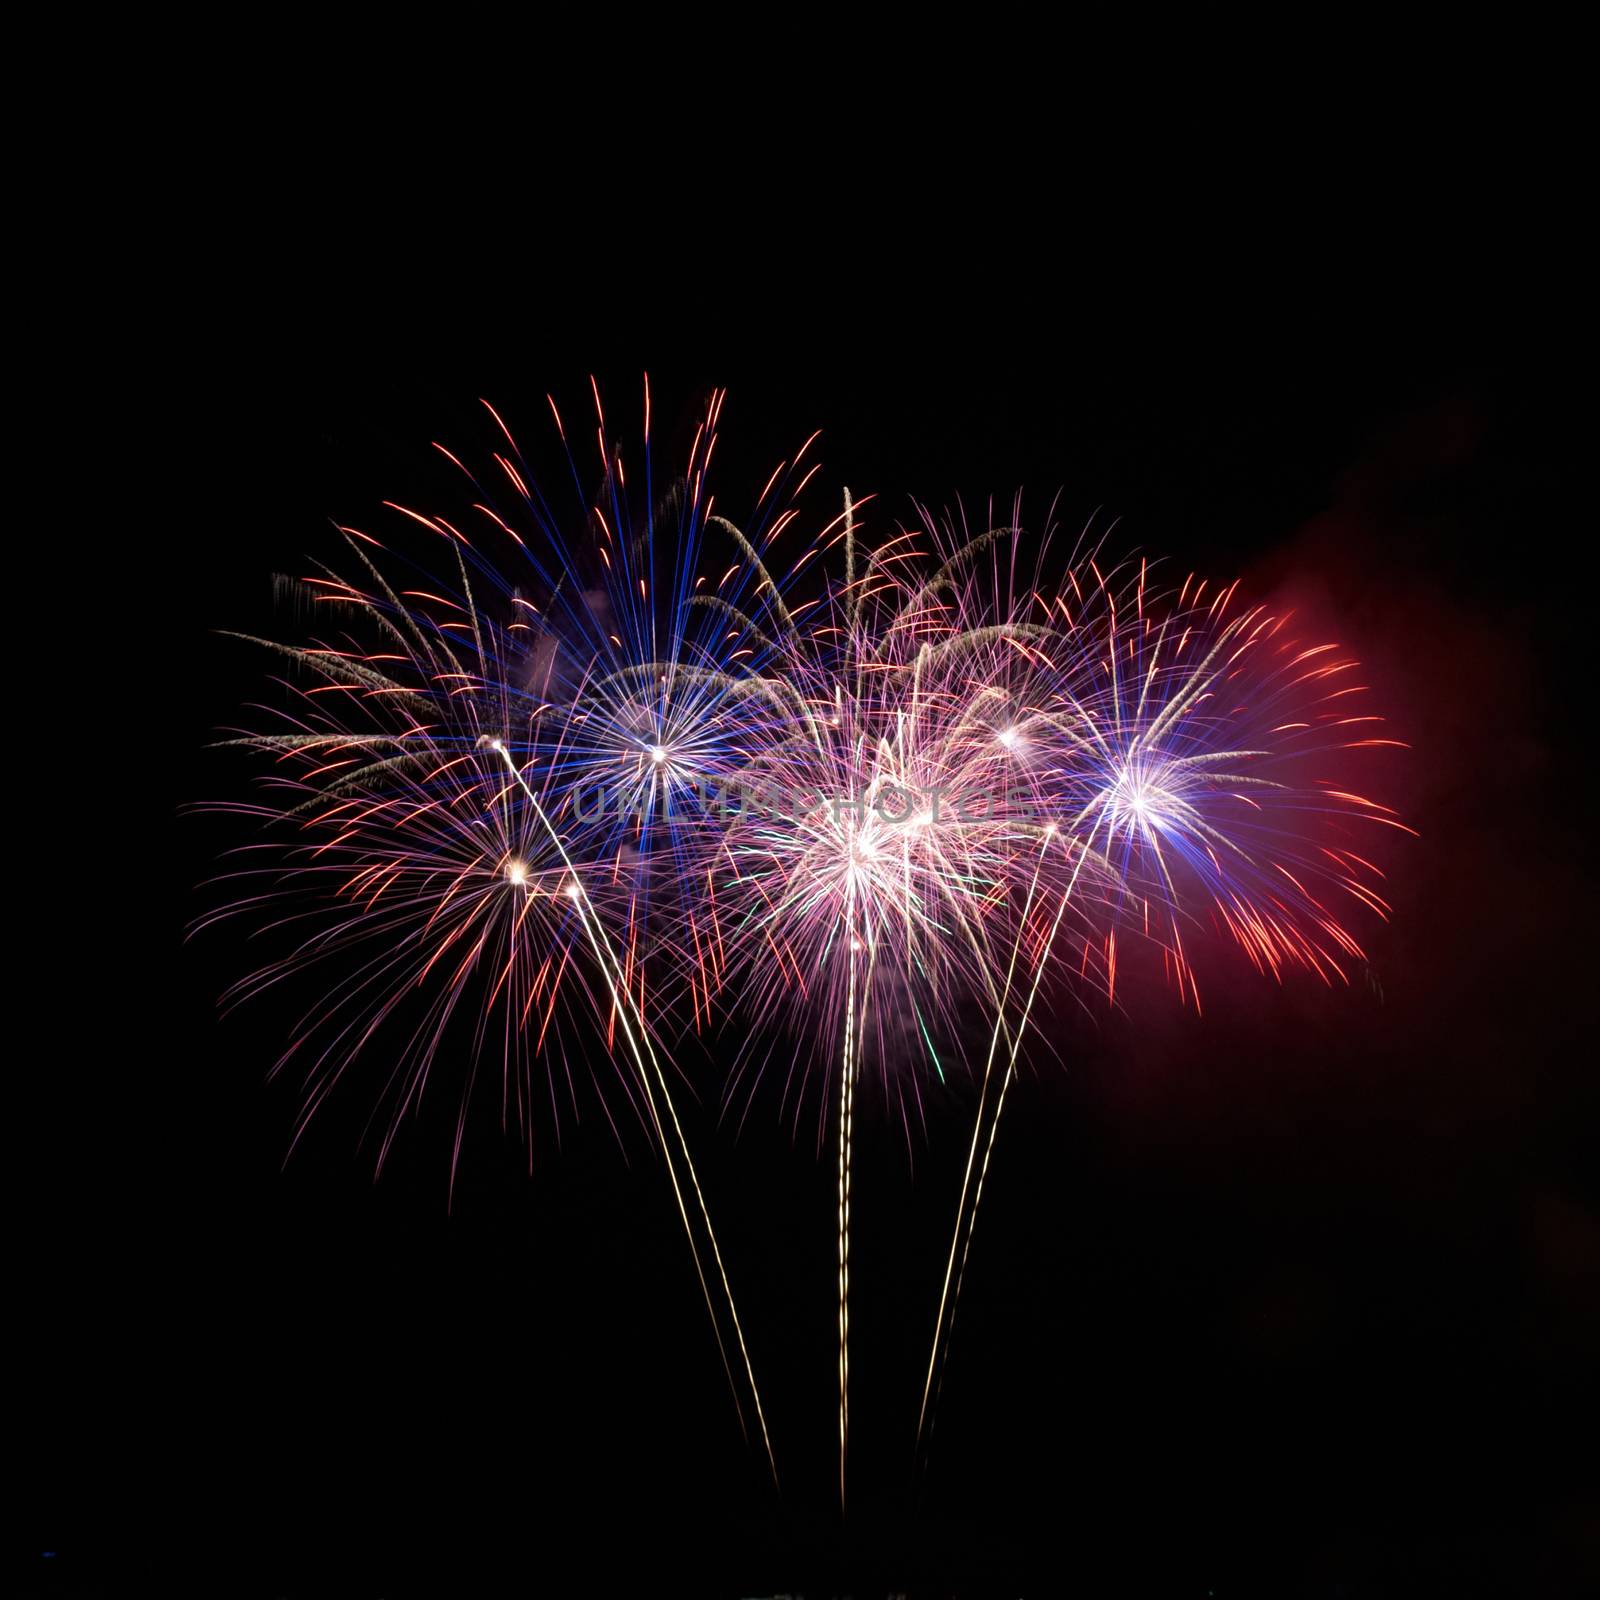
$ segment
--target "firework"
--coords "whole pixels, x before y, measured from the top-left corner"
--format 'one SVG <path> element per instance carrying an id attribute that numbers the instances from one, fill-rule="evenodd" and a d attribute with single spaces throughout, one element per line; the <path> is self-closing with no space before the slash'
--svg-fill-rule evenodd
<path id="1" fill-rule="evenodd" d="M 620 1139 L 629 1118 L 661 1152 L 741 1418 L 749 1402 L 770 1464 L 773 1449 L 720 1249 L 673 1099 L 667 1039 L 747 1022 L 724 1084 L 725 1109 L 741 1124 L 784 1051 L 778 1101 L 795 1128 L 814 1106 L 818 1141 L 836 1148 L 839 1497 L 846 1498 L 849 1445 L 852 1164 L 858 1089 L 867 1084 L 914 1144 L 927 1096 L 978 1047 L 976 1106 L 917 1425 L 919 1456 L 929 1435 L 997 1132 L 1045 983 L 1117 1003 L 1119 963 L 1157 964 L 1184 1004 L 1202 1004 L 1191 950 L 1204 937 L 1231 942 L 1262 975 L 1347 982 L 1364 957 L 1350 917 L 1388 912 L 1364 833 L 1405 825 L 1326 764 L 1387 746 L 1347 650 L 1301 639 L 1291 619 L 1192 578 L 1164 587 L 1145 561 L 1110 566 L 1088 533 L 1055 564 L 1050 531 L 1029 554 L 1017 504 L 981 531 L 926 515 L 869 546 L 853 499 L 815 535 L 803 538 L 795 498 L 816 471 L 807 444 L 773 473 L 741 526 L 718 512 L 708 484 L 723 396 L 713 393 L 681 474 L 656 491 L 646 383 L 642 450 L 632 482 L 593 389 L 600 486 L 587 493 L 560 414 L 550 405 L 575 497 L 566 513 L 547 498 L 498 412 L 488 468 L 437 445 L 468 486 L 464 513 L 388 508 L 393 527 L 432 545 L 420 563 L 371 531 L 343 527 L 344 571 L 321 567 L 294 590 L 324 623 L 305 644 L 263 643 L 289 668 L 275 725 L 227 739 L 269 760 L 257 803 L 224 807 L 263 826 L 222 877 L 234 898 L 200 921 L 253 920 L 288 946 L 224 997 L 231 1006 L 314 969 L 332 974 L 274 1068 L 299 1072 L 304 1095 L 293 1141 L 357 1063 L 383 1051 L 384 1071 L 372 1125 L 380 1171 L 403 1118 L 430 1096 L 447 1054 L 466 1063 L 453 1116 L 452 1190 L 479 1079 L 496 1078 L 501 1119 L 533 1155 L 538 1127 L 577 1113 L 577 1039 L 602 1038 L 612 1070 L 599 1099 Z"/>
<path id="2" fill-rule="evenodd" d="M 1156 951 L 1179 996 L 1199 1009 L 1202 1001 L 1186 941 L 1218 933 L 1239 946 L 1258 971 L 1277 980 L 1297 968 L 1328 984 L 1345 982 L 1365 954 L 1344 920 L 1350 912 L 1388 916 L 1378 866 L 1355 847 L 1374 826 L 1409 831 L 1390 808 L 1320 774 L 1338 753 L 1396 747 L 1362 703 L 1357 662 L 1336 643 L 1306 643 L 1295 634 L 1291 615 L 1237 607 L 1237 585 L 1214 591 L 1190 576 L 1172 596 L 1152 588 L 1146 563 L 1104 575 L 1092 553 L 1072 568 L 1050 604 L 1053 659 L 1072 664 L 1072 682 L 1061 685 L 1047 790 L 1053 828 L 1077 850 L 1069 872 L 1040 886 L 1043 901 L 1056 904 L 1046 936 L 1019 969 L 1014 949 L 996 1014 L 941 1294 L 918 1426 L 919 1448 L 927 1430 L 1001 1114 L 1036 999 L 1068 908 L 1090 898 L 1095 914 L 1079 927 L 1071 968 L 1084 975 L 1097 957 L 1107 997 L 1115 999 L 1118 944 Z"/>
<path id="3" fill-rule="evenodd" d="M 693 889 L 683 865 L 687 773 L 718 770 L 730 721 L 716 682 L 728 680 L 722 622 L 694 599 L 692 572 L 712 502 L 705 482 L 723 396 L 714 394 L 682 478 L 653 499 L 647 384 L 642 493 L 635 508 L 595 390 L 601 489 L 579 500 L 586 541 L 570 545 L 500 415 L 494 474 L 474 475 L 455 452 L 437 446 L 471 483 L 470 522 L 391 505 L 392 520 L 438 539 L 444 578 L 393 579 L 411 564 L 369 531 L 342 527 L 348 574 L 321 567 L 295 590 L 327 623 L 308 644 L 257 641 L 295 669 L 274 727 L 224 740 L 270 758 L 261 803 L 221 807 L 262 824 L 264 838 L 241 849 L 222 880 L 236 897 L 196 926 L 243 918 L 290 940 L 287 952 L 231 988 L 228 1007 L 324 964 L 331 976 L 273 1070 L 299 1070 L 304 1094 L 293 1142 L 355 1064 L 383 1050 L 385 1070 L 374 1122 L 380 1172 L 402 1121 L 428 1094 L 448 1038 L 464 1060 L 449 1173 L 453 1192 L 473 1094 L 488 1063 L 496 1063 L 502 1127 L 517 1126 L 532 1163 L 541 1104 L 559 1134 L 563 1102 L 578 1114 L 570 1036 L 602 1032 L 624 1105 L 663 1155 L 741 1416 L 751 1401 L 770 1463 L 771 1444 L 723 1263 L 659 1056 L 643 944 L 655 902 Z M 772 476 L 756 515 L 762 525 L 798 481 L 791 464 Z"/>
<path id="4" fill-rule="evenodd" d="M 844 578 L 804 609 L 777 600 L 776 673 L 755 677 L 765 701 L 788 712 L 769 727 L 747 729 L 741 790 L 722 827 L 707 880 L 718 932 L 714 978 L 733 987 L 759 1025 L 733 1070 L 729 1093 L 748 1105 L 779 1029 L 807 1037 L 811 1048 L 791 1056 L 781 1095 L 797 1117 L 814 1082 L 823 1119 L 831 1106 L 837 1147 L 840 1494 L 845 1495 L 850 1401 L 849 1332 L 853 1125 L 858 1081 L 869 1065 L 910 1138 L 928 1068 L 941 1080 L 971 1008 L 992 1014 L 1003 1029 L 1007 953 L 1023 943 L 1041 862 L 1073 853 L 1046 817 L 1051 769 L 1040 753 L 1065 714 L 1062 671 L 1038 645 L 1048 631 L 1028 618 L 1034 592 L 995 565 L 996 554 L 1015 555 L 1014 530 L 1006 526 L 969 538 L 927 522 L 864 553 L 858 548 L 855 509 L 847 494 L 844 514 L 822 548 L 843 543 Z"/>

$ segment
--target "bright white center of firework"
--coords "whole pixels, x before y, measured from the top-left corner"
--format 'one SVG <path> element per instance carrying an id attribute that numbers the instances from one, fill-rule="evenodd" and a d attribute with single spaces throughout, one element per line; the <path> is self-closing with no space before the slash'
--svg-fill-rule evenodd
<path id="1" fill-rule="evenodd" d="M 851 945 L 852 952 L 859 953 L 863 948 L 860 939 L 852 936 Z"/>
<path id="2" fill-rule="evenodd" d="M 1007 727 L 999 732 L 999 742 L 1007 749 L 1014 749 L 1019 741 L 1020 736 L 1015 727 Z"/>
<path id="3" fill-rule="evenodd" d="M 514 886 L 522 886 L 526 884 L 528 876 L 528 870 L 525 864 L 518 860 L 512 860 L 505 869 L 507 880 Z"/>
<path id="4" fill-rule="evenodd" d="M 580 890 L 578 884 L 574 881 L 567 884 L 564 891 L 567 897 L 575 902 L 580 898 Z"/>
<path id="5" fill-rule="evenodd" d="M 850 839 L 844 855 L 844 866 L 849 884 L 858 891 L 865 892 L 874 880 L 878 858 L 878 851 L 874 841 L 867 837 L 855 836 Z"/>
<path id="6" fill-rule="evenodd" d="M 668 753 L 664 746 L 655 745 L 650 748 L 650 757 L 653 764 L 660 765 L 667 760 Z"/>
<path id="7" fill-rule="evenodd" d="M 1114 803 L 1129 825 L 1144 828 L 1160 827 L 1163 820 L 1160 808 L 1161 789 L 1147 774 L 1130 772 L 1123 775 L 1117 786 Z"/>

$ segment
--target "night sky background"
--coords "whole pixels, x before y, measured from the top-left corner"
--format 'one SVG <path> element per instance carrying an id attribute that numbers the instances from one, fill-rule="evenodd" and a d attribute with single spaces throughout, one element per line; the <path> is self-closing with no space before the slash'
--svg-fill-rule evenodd
<path id="1" fill-rule="evenodd" d="M 160 687 L 127 746 L 147 767 L 153 846 L 129 869 L 150 889 L 109 896 L 123 970 L 77 996 L 87 1027 L 53 1031 L 41 1113 L 12 1126 L 27 1195 L 13 1449 L 28 1464 L 28 1524 L 55 1557 L 19 1556 L 37 1593 L 137 1587 L 249 1594 L 528 1592 L 571 1564 L 566 1593 L 658 1573 L 712 1594 L 798 1590 L 1366 1595 L 1560 1592 L 1595 1556 L 1596 1185 L 1590 696 L 1593 602 L 1568 554 L 1575 516 L 1556 488 L 1576 433 L 1552 398 L 1563 329 L 1500 313 L 1447 273 L 1300 276 L 1280 261 L 1271 297 L 1249 282 L 1174 307 L 1153 278 L 1086 302 L 1014 285 L 1001 268 L 922 292 L 834 285 L 830 300 L 709 280 L 668 296 L 544 296 L 535 284 L 433 303 L 352 281 L 264 304 L 221 300 L 207 376 L 150 401 L 174 466 L 127 567 L 155 568 Z M 1121 519 L 1111 542 L 1297 601 L 1369 662 L 1375 702 L 1414 748 L 1371 781 L 1422 834 L 1388 851 L 1394 920 L 1361 925 L 1373 965 L 1348 991 L 1259 981 L 1242 960 L 1213 963 L 1203 1019 L 1154 990 L 1130 1013 L 1060 1001 L 1043 1021 L 1054 1049 L 1014 1086 L 981 1216 L 926 1480 L 911 1494 L 916 1407 L 975 1095 L 959 1083 L 935 1104 L 912 1157 L 865 1080 L 854 1176 L 851 1516 L 835 1506 L 833 1161 L 764 1102 L 737 1137 L 714 1121 L 724 1062 L 712 1048 L 680 1057 L 705 1099 L 686 1116 L 768 1406 L 785 1492 L 778 1504 L 740 1434 L 661 1169 L 635 1137 L 624 1158 L 597 1106 L 527 1173 L 517 1139 L 476 1127 L 448 1215 L 449 1107 L 408 1127 L 380 1183 L 356 1145 L 379 1063 L 330 1104 L 286 1167 L 295 1086 L 263 1081 L 293 1014 L 268 1002 L 218 1022 L 216 996 L 251 963 L 237 936 L 180 941 L 214 857 L 239 829 L 179 808 L 244 792 L 245 765 L 205 744 L 265 687 L 265 662 L 213 630 L 284 631 L 270 577 L 336 551 L 328 519 L 374 524 L 383 498 L 447 508 L 461 497 L 427 445 L 491 446 L 480 394 L 548 461 L 547 390 L 579 417 L 595 372 L 614 436 L 637 438 L 639 374 L 650 370 L 659 473 L 715 383 L 729 388 L 715 473 L 719 505 L 737 520 L 775 463 L 819 427 L 822 468 L 802 504 L 819 521 L 848 484 L 880 536 L 920 498 L 935 508 L 1024 492 L 1024 523 Z"/>

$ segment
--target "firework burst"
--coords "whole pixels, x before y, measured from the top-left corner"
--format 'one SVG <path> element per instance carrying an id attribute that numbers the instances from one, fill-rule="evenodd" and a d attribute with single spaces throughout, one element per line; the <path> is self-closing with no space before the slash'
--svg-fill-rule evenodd
<path id="1" fill-rule="evenodd" d="M 261 804 L 221 806 L 263 825 L 263 839 L 241 849 L 222 881 L 234 898 L 195 926 L 243 918 L 290 940 L 287 951 L 228 992 L 230 1007 L 313 968 L 330 974 L 273 1071 L 299 1070 L 304 1098 L 294 1140 L 357 1062 L 382 1052 L 386 1067 L 374 1120 L 381 1171 L 402 1120 L 432 1094 L 442 1058 L 463 1060 L 450 1171 L 453 1192 L 472 1097 L 489 1062 L 496 1064 L 502 1126 L 520 1131 L 531 1163 L 543 1106 L 558 1134 L 563 1114 L 578 1115 L 577 1075 L 568 1037 L 603 1035 L 613 1085 L 647 1137 L 661 1149 L 741 1416 L 751 1403 L 770 1463 L 771 1445 L 723 1263 L 656 1044 L 643 941 L 654 898 L 676 899 L 693 885 L 683 870 L 688 773 L 718 770 L 728 721 L 716 683 L 729 681 L 720 624 L 694 601 L 691 575 L 712 502 L 705 481 L 723 397 L 714 394 L 682 475 L 659 500 L 652 498 L 647 385 L 642 510 L 632 509 L 620 451 L 609 443 L 596 389 L 601 488 L 580 501 L 587 542 L 569 545 L 502 418 L 494 477 L 474 475 L 455 452 L 437 446 L 471 484 L 472 536 L 444 516 L 391 505 L 398 526 L 423 529 L 448 549 L 447 579 L 393 580 L 387 573 L 416 567 L 370 532 L 341 527 L 351 577 L 322 567 L 295 590 L 328 624 L 306 645 L 256 640 L 293 668 L 274 727 L 223 740 L 269 758 Z M 799 481 L 791 463 L 769 482 L 756 516 L 764 520 Z M 622 1138 L 606 1093 L 598 1098 Z"/>
<path id="2" fill-rule="evenodd" d="M 1050 659 L 1068 668 L 1052 701 L 1044 784 L 1053 830 L 1065 844 L 1050 874 L 1042 870 L 1029 895 L 1057 908 L 1019 966 L 1015 947 L 995 1017 L 940 1300 L 919 1420 L 919 1449 L 927 1432 L 1001 1115 L 1042 982 L 1054 953 L 1082 977 L 1096 965 L 1108 999 L 1116 995 L 1119 944 L 1155 949 L 1179 996 L 1199 1010 L 1202 1002 L 1188 944 L 1215 933 L 1237 945 L 1259 972 L 1278 980 L 1297 968 L 1328 984 L 1345 982 L 1365 954 L 1344 920 L 1349 912 L 1387 916 L 1379 866 L 1354 848 L 1374 826 L 1409 831 L 1391 809 L 1320 773 L 1345 754 L 1400 746 L 1380 733 L 1381 718 L 1363 708 L 1357 662 L 1336 643 L 1307 643 L 1294 632 L 1291 614 L 1237 607 L 1237 584 L 1217 591 L 1190 576 L 1173 595 L 1152 588 L 1146 562 L 1104 574 L 1093 552 L 1072 566 L 1047 606 Z M 1093 910 L 1063 939 L 1062 917 L 1087 904 Z"/>
<path id="3" fill-rule="evenodd" d="M 779 603 L 781 673 L 759 677 L 762 699 L 789 714 L 745 739 L 741 790 L 715 842 L 715 865 L 707 875 L 719 932 L 715 977 L 759 1023 L 732 1073 L 729 1094 L 749 1105 L 779 1031 L 804 1035 L 810 1046 L 791 1058 L 781 1093 L 798 1118 L 809 1086 L 821 1084 L 819 1138 L 830 1107 L 837 1137 L 840 1494 L 845 1495 L 849 1424 L 849 1328 L 853 1126 L 858 1080 L 869 1067 L 910 1137 L 922 1110 L 922 1063 L 943 1081 L 946 1057 L 959 1052 L 974 1009 L 1008 1029 L 1003 998 L 1008 966 L 1021 944 L 1043 942 L 1045 901 L 1035 893 L 1042 865 L 1075 853 L 1047 816 L 1049 765 L 1042 744 L 1072 712 L 1062 701 L 1062 667 L 1039 647 L 1049 631 L 1029 619 L 1034 590 L 1014 579 L 1015 529 L 1005 526 L 971 537 L 927 521 L 864 553 L 858 548 L 855 508 L 847 496 L 843 517 L 823 546 L 843 544 L 844 579 L 804 609 Z"/>
<path id="4" fill-rule="evenodd" d="M 723 1095 L 741 1124 L 784 1049 L 780 1104 L 797 1129 L 808 1105 L 837 1150 L 839 1496 L 848 1483 L 852 1159 L 858 1086 L 868 1082 L 914 1146 L 927 1093 L 972 1056 L 978 1100 L 924 1384 L 917 1449 L 928 1440 L 979 1209 L 1006 1100 L 1046 982 L 1117 1002 L 1119 962 L 1156 961 L 1184 1004 L 1202 1005 L 1191 950 L 1218 937 L 1275 981 L 1297 970 L 1340 984 L 1365 960 L 1350 917 L 1388 912 L 1366 833 L 1405 825 L 1342 777 L 1343 765 L 1387 745 L 1347 650 L 1300 639 L 1292 619 L 1191 578 L 1165 589 L 1142 560 L 1110 567 L 1087 534 L 1056 564 L 1049 531 L 1026 560 L 1019 505 L 981 532 L 927 515 L 868 547 L 853 500 L 813 538 L 800 537 L 795 498 L 816 471 L 805 446 L 772 474 L 742 526 L 718 513 L 708 482 L 723 398 L 713 393 L 680 475 L 656 490 L 645 384 L 643 446 L 632 480 L 593 389 L 599 487 L 586 492 L 560 414 L 550 406 L 573 489 L 570 512 L 553 509 L 499 413 L 487 468 L 437 446 L 468 487 L 465 514 L 388 508 L 394 528 L 431 545 L 416 563 L 387 535 L 344 527 L 345 571 L 320 568 L 295 587 L 323 624 L 306 644 L 264 643 L 288 669 L 274 725 L 226 740 L 266 759 L 259 802 L 226 806 L 264 829 L 228 863 L 228 903 L 199 922 L 252 921 L 287 947 L 227 993 L 230 1006 L 314 971 L 329 974 L 275 1068 L 299 1073 L 304 1097 L 294 1139 L 359 1061 L 384 1053 L 372 1131 L 381 1170 L 403 1119 L 437 1095 L 442 1062 L 465 1061 L 454 1102 L 453 1189 L 473 1095 L 492 1077 L 503 1128 L 519 1132 L 532 1162 L 538 1128 L 578 1115 L 580 1039 L 605 1041 L 602 1105 L 620 1139 L 631 1122 L 661 1151 L 741 1417 L 749 1405 L 773 1460 L 744 1334 L 674 1100 L 669 1037 L 744 1020 Z"/>

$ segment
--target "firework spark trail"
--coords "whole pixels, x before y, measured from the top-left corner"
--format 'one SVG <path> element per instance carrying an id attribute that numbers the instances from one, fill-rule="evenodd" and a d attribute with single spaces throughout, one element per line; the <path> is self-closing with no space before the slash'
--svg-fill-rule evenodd
<path id="1" fill-rule="evenodd" d="M 990 1086 L 995 1055 L 1000 1040 L 1005 1006 L 1009 997 L 1022 942 L 1020 932 L 1007 964 L 1004 982 L 996 1004 L 996 1015 L 980 1086 L 978 1107 L 958 1201 L 956 1232 L 953 1236 L 941 1291 L 935 1334 L 918 1420 L 918 1443 L 920 1447 L 940 1344 L 961 1230 L 961 1220 L 966 1211 L 967 1196 L 984 1118 L 984 1111 Z M 1048 835 L 1042 846 L 1030 880 L 1019 926 L 1025 927 L 1037 890 L 1040 872 L 1049 843 Z"/>
<path id="2" fill-rule="evenodd" d="M 603 484 L 591 498 L 566 451 L 592 546 L 574 551 L 500 414 L 487 407 L 506 443 L 490 475 L 475 474 L 455 451 L 436 447 L 469 481 L 493 556 L 444 517 L 390 503 L 392 511 L 448 546 L 454 575 L 391 583 L 377 564 L 405 559 L 360 529 L 338 530 L 364 576 L 357 584 L 322 566 L 294 590 L 348 630 L 304 646 L 254 640 L 315 679 L 310 689 L 280 679 L 300 711 L 285 714 L 286 731 L 223 740 L 270 755 L 282 804 L 214 807 L 297 831 L 284 871 L 247 865 L 225 877 L 266 887 L 196 921 L 195 931 L 228 917 L 268 912 L 267 929 L 311 928 L 285 957 L 236 984 L 224 998 L 230 1007 L 329 957 L 348 966 L 311 1010 L 274 1070 L 311 1056 L 293 1147 L 350 1066 L 408 1008 L 421 1020 L 397 1052 L 383 1092 L 392 1109 L 377 1157 L 380 1172 L 404 1116 L 420 1107 L 450 1023 L 479 996 L 451 1153 L 452 1196 L 481 1055 L 494 1035 L 503 1055 L 502 1126 L 513 1102 L 533 1161 L 533 1059 L 558 1050 L 569 1094 L 575 1093 L 556 1011 L 588 1012 L 609 1044 L 618 1028 L 630 1070 L 617 1073 L 630 1106 L 663 1156 L 743 1430 L 747 1406 L 723 1330 L 729 1324 L 775 1483 L 773 1445 L 725 1264 L 646 1007 L 647 930 L 663 899 L 694 901 L 691 853 L 703 821 L 686 803 L 690 777 L 729 771 L 734 733 L 756 718 L 738 686 L 740 660 L 714 607 L 695 605 L 700 543 L 713 503 L 705 482 L 723 395 L 714 392 L 682 480 L 658 503 L 651 488 L 647 383 L 643 517 L 630 510 L 620 449 L 608 445 L 598 391 L 594 391 Z M 757 506 L 752 536 L 768 540 L 795 514 L 785 501 L 802 486 L 801 451 L 772 474 Z M 732 568 L 719 585 L 727 606 L 771 607 L 747 573 Z M 587 815 L 580 802 L 585 784 L 612 788 L 612 804 Z M 559 1137 L 558 1074 L 552 1060 L 549 1101 Z M 321 888 L 323 904 L 292 905 L 289 896 Z M 351 619 L 377 635 L 357 643 Z M 503 556 L 525 571 L 508 578 Z M 657 551 L 657 523 L 671 535 Z"/>
<path id="3" fill-rule="evenodd" d="M 1154 626 L 1143 564 L 1131 600 L 1137 624 L 1121 633 L 1115 597 L 1091 559 L 1090 566 L 1106 610 L 1098 631 L 1105 679 L 1096 709 L 1085 713 L 1090 739 L 1078 749 L 1064 792 L 1088 797 L 1063 831 L 1084 846 L 1037 959 L 992 1111 L 987 1092 L 1010 986 L 1009 970 L 990 1046 L 941 1294 L 918 1426 L 919 1456 L 930 1429 L 936 1371 L 942 1371 L 1000 1120 L 1034 1004 L 1081 866 L 1103 833 L 1124 910 L 1138 910 L 1138 931 L 1155 938 L 1181 995 L 1200 1009 L 1198 987 L 1183 948 L 1181 926 L 1208 906 L 1258 969 L 1280 980 L 1285 967 L 1299 965 L 1326 982 L 1349 980 L 1335 952 L 1361 960 L 1361 948 L 1306 884 L 1324 880 L 1383 917 L 1387 907 L 1359 872 L 1378 873 L 1366 858 L 1306 841 L 1304 819 L 1373 822 L 1404 829 L 1388 808 L 1328 784 L 1257 775 L 1308 754 L 1399 745 L 1395 739 L 1344 739 L 1337 730 L 1379 720 L 1345 713 L 1344 697 L 1361 691 L 1339 681 L 1355 663 L 1329 656 L 1338 646 L 1301 647 L 1280 638 L 1284 621 L 1258 609 L 1227 621 L 1231 588 L 1202 608 L 1203 586 L 1187 579 L 1174 607 Z M 1106 932 L 1108 993 L 1115 993 L 1115 926 Z M 1226 709 L 1203 710 L 1223 692 L 1244 698 Z M 1178 664 L 1192 637 L 1198 640 L 1195 667 Z M 1275 827 L 1254 819 L 1270 810 L 1281 814 Z M 1250 808 L 1242 818 L 1227 807 L 1235 800 Z M 1140 687 L 1131 706 L 1126 685 L 1129 677 Z M 1170 666 L 1161 657 L 1176 631 Z M 971 1180 L 980 1143 L 984 1156 Z"/>
<path id="4" fill-rule="evenodd" d="M 717 896 L 726 921 L 743 938 L 724 975 L 764 1026 L 750 1036 L 767 1039 L 781 1022 L 811 1037 L 812 1049 L 793 1059 L 783 1092 L 798 1117 L 811 1068 L 831 1060 L 839 1091 L 821 1095 L 821 1119 L 833 1121 L 837 1148 L 838 1414 L 840 1496 L 847 1496 L 850 1404 L 850 1237 L 856 1095 L 869 1054 L 878 1080 L 897 1098 L 910 1141 L 909 1103 L 921 1114 L 920 1087 L 903 1069 L 919 1055 L 944 1079 L 936 1033 L 959 1044 L 962 1011 L 972 998 L 996 1007 L 1000 1033 L 1009 1041 L 999 937 L 1015 916 L 1009 907 L 1045 834 L 1035 818 L 1043 770 L 1031 758 L 1029 729 L 1060 717 L 1046 702 L 1056 677 L 1031 646 L 1042 630 L 1022 619 L 1028 600 L 1008 596 L 1006 577 L 980 580 L 978 557 L 1001 548 L 1012 529 L 941 541 L 936 530 L 903 533 L 861 556 L 855 538 L 854 502 L 846 498 L 846 585 L 785 634 L 783 664 L 802 713 L 769 737 L 751 737 L 745 750 L 754 790 L 784 797 L 778 808 L 756 804 L 734 813 L 715 845 L 724 876 Z M 730 1078 L 729 1094 L 750 1103 L 765 1066 L 748 1045 Z M 1020 942 L 1033 904 L 1030 898 L 1014 931 Z"/>
<path id="5" fill-rule="evenodd" d="M 849 1389 L 849 1261 L 851 1160 L 855 1058 L 855 1010 L 857 953 L 853 950 L 850 958 L 851 974 L 847 1004 L 845 1056 L 841 1074 L 841 1106 L 839 1120 L 838 1224 L 839 1296 L 839 1487 L 841 1508 L 846 1504 L 846 1473 L 848 1453 Z"/>
<path id="6" fill-rule="evenodd" d="M 1092 832 L 1079 855 L 1042 949 L 1016 1029 L 1011 1033 L 1005 1071 L 984 1140 L 985 1110 L 996 1050 L 1003 1032 L 1003 1017 L 1021 941 L 1014 947 L 991 1038 L 957 1212 L 957 1217 L 944 1277 L 933 1342 L 918 1419 L 917 1446 L 923 1448 L 935 1375 L 942 1348 L 946 1358 L 970 1251 L 973 1233 L 1006 1096 L 1014 1075 L 1019 1052 L 1039 985 L 1081 870 L 1093 847 Z M 981 1139 L 985 1147 L 970 1210 L 965 1206 L 975 1157 Z M 1029 905 L 1037 882 L 1037 872 L 1029 890 Z M 961 1259 L 957 1270 L 958 1245 Z"/>
<path id="7" fill-rule="evenodd" d="M 632 994 L 621 988 L 624 973 L 556 832 L 532 790 L 500 740 L 490 745 L 501 757 L 571 871 L 578 893 L 573 896 L 606 979 L 644 1088 L 667 1165 L 678 1209 L 695 1261 L 696 1269 L 743 1428 L 743 1407 L 723 1342 L 721 1325 L 706 1278 L 697 1243 L 640 1048 L 641 1040 L 669 1117 L 715 1261 L 723 1296 L 733 1326 L 775 1487 L 778 1479 L 775 1457 L 748 1350 L 716 1235 L 668 1083 L 650 1040 L 648 1023 L 642 1009 L 634 1006 Z M 626 1014 L 634 1007 L 638 1024 L 638 1040 Z M 628 1006 L 621 1004 L 621 995 L 627 993 Z"/>

